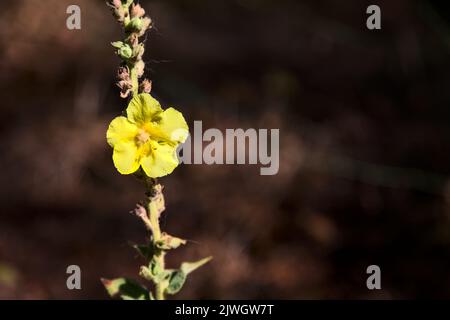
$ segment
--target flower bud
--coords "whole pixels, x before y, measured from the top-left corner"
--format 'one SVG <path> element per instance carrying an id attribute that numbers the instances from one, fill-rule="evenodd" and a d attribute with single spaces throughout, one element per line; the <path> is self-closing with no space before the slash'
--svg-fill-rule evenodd
<path id="1" fill-rule="evenodd" d="M 114 48 L 119 49 L 125 44 L 121 41 L 114 41 L 116 42 L 112 42 L 111 44 Z"/>
<path id="2" fill-rule="evenodd" d="M 133 55 L 133 51 L 131 47 L 127 44 L 125 44 L 119 48 L 117 53 L 121 58 L 125 60 L 130 59 Z"/>
<path id="3" fill-rule="evenodd" d="M 145 10 L 139 5 L 141 4 L 134 4 L 133 2 L 131 9 L 131 17 L 134 18 L 136 17 L 139 18 L 143 17 L 145 14 Z"/>
<path id="4" fill-rule="evenodd" d="M 122 0 L 113 0 L 110 2 L 106 4 L 112 9 L 114 17 L 120 22 L 123 22 L 126 12 L 123 7 L 121 1 Z"/>
<path id="5" fill-rule="evenodd" d="M 111 3 L 111 5 L 115 7 L 116 8 L 118 8 L 122 6 L 121 0 L 112 0 Z"/>
<path id="6" fill-rule="evenodd" d="M 129 32 L 139 32 L 142 30 L 143 24 L 143 19 L 137 17 L 133 17 L 126 26 L 126 30 Z"/>
<path id="7" fill-rule="evenodd" d="M 142 20 L 142 26 L 139 33 L 139 36 L 143 36 L 147 30 L 151 28 L 151 26 L 152 20 L 148 17 L 144 17 Z"/>

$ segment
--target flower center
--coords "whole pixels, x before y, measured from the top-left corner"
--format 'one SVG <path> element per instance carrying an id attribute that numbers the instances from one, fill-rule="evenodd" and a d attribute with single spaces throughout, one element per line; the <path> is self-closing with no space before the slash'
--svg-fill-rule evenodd
<path id="1" fill-rule="evenodd" d="M 150 138 L 150 134 L 146 131 L 142 129 L 140 129 L 136 137 L 136 142 L 138 146 L 140 146 L 146 143 Z"/>

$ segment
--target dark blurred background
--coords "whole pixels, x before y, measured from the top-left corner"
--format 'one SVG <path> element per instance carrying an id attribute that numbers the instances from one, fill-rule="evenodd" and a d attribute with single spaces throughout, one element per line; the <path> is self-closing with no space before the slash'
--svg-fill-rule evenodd
<path id="1" fill-rule="evenodd" d="M 140 1 L 152 18 L 155 27 L 147 37 L 146 75 L 153 80 L 153 94 L 166 106 L 175 106 L 183 112 L 191 126 L 194 120 L 203 120 L 203 128 L 280 128 L 280 170 L 277 176 L 259 176 L 259 166 L 215 165 L 182 165 L 163 181 L 168 206 L 162 222 L 167 232 L 193 241 L 168 256 L 170 265 L 211 255 L 215 258 L 210 264 L 195 272 L 178 298 L 312 298 L 450 298 L 450 45 L 449 6 L 442 2 L 410 1 L 309 1 L 241 0 L 219 1 L 173 1 Z M 39 299 L 108 299 L 99 277 L 136 276 L 141 262 L 127 242 L 145 242 L 144 226 L 129 212 L 143 196 L 143 187 L 132 177 L 117 174 L 104 136 L 109 123 L 126 105 L 114 83 L 118 62 L 109 42 L 122 39 L 121 30 L 103 1 L 25 0 L 0 3 L 0 169 L 0 298 Z M 82 30 L 66 30 L 66 7 L 72 3 L 81 6 Z M 66 268 L 75 263 L 82 269 L 82 291 L 66 289 Z M 366 287 L 366 267 L 372 264 L 381 266 L 382 290 L 369 291 Z M 382 30 L 371 31 L 366 28 L 367 5 L 378 4 L 382 12 Z"/>

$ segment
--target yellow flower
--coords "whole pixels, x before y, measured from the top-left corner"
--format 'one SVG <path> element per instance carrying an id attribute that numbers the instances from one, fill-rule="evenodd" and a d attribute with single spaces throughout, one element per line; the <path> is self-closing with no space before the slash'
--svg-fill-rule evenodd
<path id="1" fill-rule="evenodd" d="M 182 114 L 173 108 L 162 109 L 159 102 L 150 95 L 145 92 L 134 97 L 130 102 L 126 110 L 126 117 L 122 116 L 117 117 L 111 122 L 107 131 L 107 140 L 110 146 L 114 148 L 113 155 L 113 162 L 118 171 L 122 174 L 130 174 L 136 172 L 141 165 L 144 171 L 149 177 L 154 178 L 164 176 L 171 173 L 179 164 L 176 152 L 177 146 L 185 141 L 189 133 L 187 124 Z"/>

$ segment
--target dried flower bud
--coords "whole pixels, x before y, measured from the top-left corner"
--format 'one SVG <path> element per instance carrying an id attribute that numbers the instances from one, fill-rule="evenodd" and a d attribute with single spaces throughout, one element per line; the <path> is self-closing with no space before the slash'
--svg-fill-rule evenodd
<path id="1" fill-rule="evenodd" d="M 180 245 L 184 245 L 186 244 L 186 240 L 176 237 L 170 235 L 164 232 L 163 232 L 159 241 L 155 243 L 157 244 L 156 245 L 159 249 L 166 250 L 175 249 L 179 247 Z"/>
<path id="2" fill-rule="evenodd" d="M 135 57 L 137 61 L 141 60 L 145 51 L 144 45 L 143 44 L 139 44 L 133 48 L 133 57 Z"/>
<path id="3" fill-rule="evenodd" d="M 145 14 L 145 10 L 139 5 L 141 4 L 134 4 L 133 2 L 131 9 L 131 17 L 134 18 L 136 17 L 139 18 L 143 17 Z"/>
<path id="4" fill-rule="evenodd" d="M 120 97 L 125 99 L 126 98 L 129 96 L 132 91 L 130 87 L 129 89 L 121 89 L 120 96 Z"/>
<path id="5" fill-rule="evenodd" d="M 111 3 L 111 5 L 115 7 L 116 8 L 120 8 L 122 5 L 121 0 L 112 0 Z"/>
<path id="6" fill-rule="evenodd" d="M 122 6 L 121 0 L 113 0 L 109 3 L 107 3 L 110 8 L 112 9 L 114 17 L 120 22 L 123 22 L 126 14 L 126 12 Z"/>
<path id="7" fill-rule="evenodd" d="M 152 21 L 149 17 L 145 17 L 143 18 L 142 19 L 142 26 L 139 33 L 139 36 L 143 36 L 147 30 L 151 28 L 151 25 Z"/>
<path id="8" fill-rule="evenodd" d="M 137 46 L 139 43 L 138 37 L 137 34 L 133 33 L 132 33 L 128 36 L 127 40 L 127 44 L 128 43 L 133 47 Z"/>
<path id="9" fill-rule="evenodd" d="M 117 77 L 120 80 L 126 80 L 126 81 L 130 80 L 130 76 L 128 67 L 119 67 Z"/>
<path id="10" fill-rule="evenodd" d="M 149 80 L 148 79 L 144 79 L 141 83 L 139 89 L 141 93 L 150 93 L 152 89 L 152 82 Z"/>
<path id="11" fill-rule="evenodd" d="M 132 87 L 132 83 L 129 81 L 125 80 L 121 80 L 118 82 L 118 86 L 121 88 L 130 88 Z"/>
<path id="12" fill-rule="evenodd" d="M 120 96 L 123 98 L 126 98 L 131 93 L 133 85 L 132 86 L 132 82 L 129 78 L 128 80 L 120 80 L 117 84 L 117 85 L 121 90 Z"/>
<path id="13" fill-rule="evenodd" d="M 151 222 L 150 221 L 148 217 L 146 209 L 140 204 L 136 204 L 136 208 L 134 210 L 135 215 L 142 219 L 148 229 L 151 230 L 152 228 Z"/>

